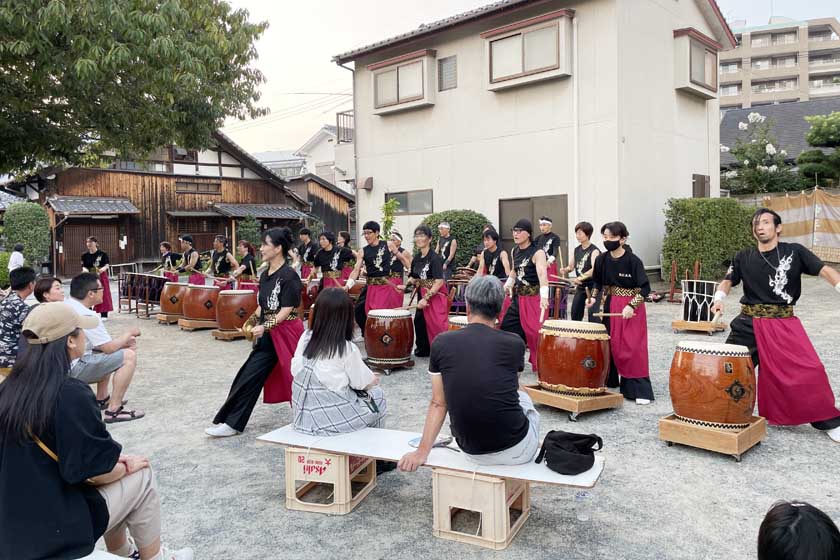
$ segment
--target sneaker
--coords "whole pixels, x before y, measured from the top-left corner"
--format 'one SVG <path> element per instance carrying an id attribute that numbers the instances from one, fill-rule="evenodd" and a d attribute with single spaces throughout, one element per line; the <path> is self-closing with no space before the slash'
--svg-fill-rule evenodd
<path id="1" fill-rule="evenodd" d="M 832 429 L 825 432 L 831 440 L 837 443 L 840 443 L 840 427 L 837 427 Z"/>
<path id="2" fill-rule="evenodd" d="M 185 548 L 178 550 L 172 550 L 164 544 L 161 544 L 161 548 L 159 553 L 155 560 L 194 560 L 194 551 L 190 548 Z"/>
<path id="3" fill-rule="evenodd" d="M 241 433 L 224 423 L 220 423 L 222 424 L 217 424 L 205 430 L 205 434 L 215 437 L 228 437 L 238 435 Z"/>
<path id="4" fill-rule="evenodd" d="M 637 405 L 647 405 L 651 404 L 651 400 L 647 399 L 637 398 L 635 401 Z"/>

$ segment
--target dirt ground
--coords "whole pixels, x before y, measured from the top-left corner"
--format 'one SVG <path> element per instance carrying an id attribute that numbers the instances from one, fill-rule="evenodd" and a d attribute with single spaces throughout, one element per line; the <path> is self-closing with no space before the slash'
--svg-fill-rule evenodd
<path id="1" fill-rule="evenodd" d="M 488 550 L 432 537 L 431 471 L 425 468 L 414 474 L 386 473 L 359 507 L 349 515 L 336 517 L 285 510 L 283 448 L 256 442 L 256 437 L 290 422 L 289 404 L 258 405 L 244 434 L 221 440 L 207 438 L 203 431 L 226 396 L 231 380 L 250 351 L 247 341 L 216 342 L 207 331 L 188 332 L 115 312 L 106 326 L 114 335 L 133 325 L 140 325 L 138 373 L 129 393 L 130 406 L 145 409 L 147 418 L 110 428 L 127 452 L 150 456 L 157 473 L 162 498 L 164 539 L 174 545 L 195 547 L 198 559 L 427 558 L 485 558 Z M 663 302 L 648 305 L 651 377 L 657 401 L 646 408 L 627 401 L 622 409 L 583 415 L 573 424 L 564 412 L 540 406 L 543 436 L 550 428 L 597 434 L 604 438 L 605 471 L 598 485 L 588 493 L 547 486 L 532 486 L 532 515 L 508 550 L 495 554 L 504 558 L 743 559 L 755 558 L 757 529 L 767 509 L 780 498 L 810 501 L 840 522 L 840 491 L 836 485 L 840 446 L 809 426 L 770 428 L 767 439 L 736 463 L 732 457 L 683 446 L 668 447 L 658 439 L 658 419 L 672 412 L 668 389 L 669 366 L 678 340 L 724 341 L 726 334 L 673 333 L 670 325 L 680 307 Z M 797 312 L 828 370 L 836 396 L 840 390 L 840 347 L 837 343 L 840 295 L 819 279 L 807 279 Z M 415 368 L 381 377 L 389 408 L 388 427 L 421 432 L 429 396 L 428 361 L 420 358 Z M 731 319 L 739 294 L 732 293 L 726 318 Z M 526 370 L 522 382 L 535 382 L 534 374 Z"/>

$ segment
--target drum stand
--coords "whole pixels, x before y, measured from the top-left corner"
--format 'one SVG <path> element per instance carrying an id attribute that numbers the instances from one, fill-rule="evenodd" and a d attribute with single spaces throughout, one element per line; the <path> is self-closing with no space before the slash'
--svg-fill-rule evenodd
<path id="1" fill-rule="evenodd" d="M 719 331 L 726 331 L 727 325 L 721 321 L 719 316 L 712 316 L 713 296 L 718 287 L 718 283 L 696 280 L 683 280 L 682 285 L 681 307 L 684 313 L 672 322 L 672 328 L 675 334 L 681 331 L 688 331 L 705 332 L 710 336 Z M 686 316 L 690 319 L 694 316 L 690 311 L 695 309 L 697 320 L 686 320 Z M 705 291 L 698 291 L 698 285 L 705 286 Z M 699 320 L 704 318 L 709 320 Z"/>
<path id="2" fill-rule="evenodd" d="M 665 441 L 669 447 L 676 443 L 732 456 L 736 462 L 741 462 L 741 455 L 760 443 L 766 437 L 767 423 L 763 417 L 753 415 L 748 426 L 742 429 L 726 429 L 691 423 L 677 418 L 675 414 L 671 414 L 659 420 L 659 439 Z"/>
<path id="3" fill-rule="evenodd" d="M 216 329 L 211 332 L 214 339 L 218 340 L 229 341 L 246 338 L 245 332 L 241 330 L 226 330 Z"/>
<path id="4" fill-rule="evenodd" d="M 568 421 L 576 422 L 580 414 L 600 410 L 623 407 L 624 397 L 619 393 L 607 391 L 589 396 L 568 394 L 546 390 L 537 384 L 520 386 L 530 396 L 533 402 L 542 404 L 569 412 Z"/>
<path id="5" fill-rule="evenodd" d="M 178 324 L 181 330 L 190 331 L 201 329 L 209 329 L 207 328 L 217 329 L 219 325 L 216 320 L 188 319 L 183 317 L 178 320 Z"/>
<path id="6" fill-rule="evenodd" d="M 399 369 L 410 369 L 414 367 L 415 363 L 412 359 L 398 364 L 391 365 L 387 365 L 376 363 L 372 363 L 368 358 L 364 358 L 364 362 L 372 371 L 382 372 L 385 376 L 390 376 L 393 371 Z"/>
<path id="7" fill-rule="evenodd" d="M 156 316 L 158 323 L 163 324 L 173 324 L 178 323 L 179 320 L 183 318 L 183 315 L 170 314 L 164 313 L 158 313 Z"/>

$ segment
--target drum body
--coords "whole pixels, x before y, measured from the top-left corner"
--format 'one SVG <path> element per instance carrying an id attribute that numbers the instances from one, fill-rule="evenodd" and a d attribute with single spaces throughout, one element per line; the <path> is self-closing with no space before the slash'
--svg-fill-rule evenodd
<path id="1" fill-rule="evenodd" d="M 253 314 L 257 307 L 257 296 L 252 290 L 221 290 L 218 295 L 217 320 L 220 330 L 234 331 L 241 328 L 246 320 Z"/>
<path id="2" fill-rule="evenodd" d="M 714 304 L 714 295 L 718 287 L 718 283 L 713 281 L 691 280 L 681 280 L 682 296 L 682 320 L 692 322 L 708 322 L 713 320 L 712 308 Z"/>
<path id="3" fill-rule="evenodd" d="M 449 324 L 448 331 L 458 330 L 463 328 L 468 325 L 467 317 L 463 315 L 449 315 Z"/>
<path id="4" fill-rule="evenodd" d="M 740 429 L 749 425 L 754 409 L 756 397 L 756 378 L 749 350 L 746 346 L 694 341 L 683 341 L 677 345 L 670 371 L 670 393 L 675 414 L 683 421 L 714 427 Z"/>
<path id="5" fill-rule="evenodd" d="M 604 393 L 609 369 L 610 357 L 609 336 L 603 324 L 562 320 L 546 320 L 540 332 L 538 355 L 538 380 L 541 387 L 548 390 L 572 394 L 588 395 Z"/>
<path id="6" fill-rule="evenodd" d="M 310 308 L 313 306 L 319 292 L 319 285 L 316 283 L 302 285 L 300 304 L 296 310 L 299 317 L 303 320 L 306 314 L 310 312 Z"/>
<path id="7" fill-rule="evenodd" d="M 411 314 L 408 310 L 394 309 L 370 310 L 365 325 L 365 346 L 368 357 L 368 361 L 371 365 L 383 368 L 390 368 L 402 366 L 412 362 L 411 355 L 414 339 L 414 328 Z"/>
<path id="8" fill-rule="evenodd" d="M 183 315 L 183 306 L 189 284 L 185 283 L 168 282 L 164 286 L 160 298 L 160 302 L 161 312 L 170 315 Z"/>
<path id="9" fill-rule="evenodd" d="M 357 300 L 361 294 L 362 290 L 366 287 L 366 279 L 360 278 L 355 283 L 348 291 L 348 293 L 353 300 Z"/>
<path id="10" fill-rule="evenodd" d="M 216 312 L 220 289 L 215 286 L 203 286 L 190 284 L 187 289 L 183 307 L 183 314 L 186 319 L 210 321 L 215 322 L 217 313 Z"/>

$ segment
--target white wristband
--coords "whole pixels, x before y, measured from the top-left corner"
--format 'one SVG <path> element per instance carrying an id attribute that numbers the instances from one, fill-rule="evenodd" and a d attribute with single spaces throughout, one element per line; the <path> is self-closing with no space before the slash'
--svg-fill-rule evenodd
<path id="1" fill-rule="evenodd" d="M 840 282 L 838 282 L 835 286 L 835 290 L 839 292 L 840 292 Z"/>
<path id="2" fill-rule="evenodd" d="M 511 288 L 514 284 L 514 280 L 510 277 L 508 277 L 508 278 L 504 285 L 504 289 L 507 290 Z"/>
<path id="3" fill-rule="evenodd" d="M 714 301 L 717 302 L 723 301 L 727 296 L 727 295 L 724 291 L 720 290 L 717 290 L 714 296 Z"/>
<path id="4" fill-rule="evenodd" d="M 352 278 L 348 278 L 348 279 L 345 286 L 347 289 L 351 289 L 355 284 L 356 282 Z"/>
<path id="5" fill-rule="evenodd" d="M 554 256 L 552 256 L 547 259 L 547 264 L 550 265 L 554 263 L 556 259 Z"/>
<path id="6" fill-rule="evenodd" d="M 547 286 L 541 286 L 539 290 L 541 300 L 542 299 L 548 299 L 549 297 L 549 287 Z"/>

